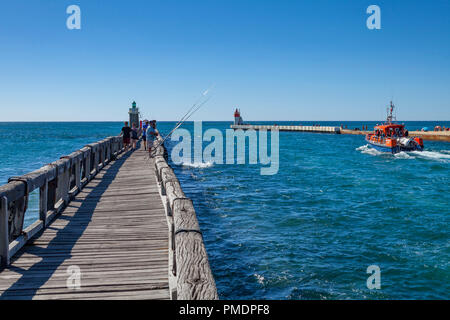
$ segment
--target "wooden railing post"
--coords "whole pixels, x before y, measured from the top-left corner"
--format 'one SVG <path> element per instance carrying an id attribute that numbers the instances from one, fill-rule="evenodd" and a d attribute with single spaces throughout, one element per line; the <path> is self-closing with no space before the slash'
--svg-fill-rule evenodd
<path id="1" fill-rule="evenodd" d="M 91 177 L 91 156 L 92 150 L 90 147 L 85 158 L 85 164 L 84 169 L 85 177 L 87 180 L 87 182 L 90 181 Z"/>
<path id="2" fill-rule="evenodd" d="M 108 140 L 106 140 L 105 145 L 105 158 L 104 165 L 106 165 L 109 161 L 109 157 L 110 141 Z"/>
<path id="3" fill-rule="evenodd" d="M 108 139 L 107 146 L 107 154 L 108 162 L 112 161 L 111 160 L 111 156 L 112 152 L 111 153 L 112 143 L 112 139 Z"/>
<path id="4" fill-rule="evenodd" d="M 99 146 L 99 166 L 100 168 L 100 164 L 102 168 L 105 164 L 105 154 L 104 143 L 100 143 Z"/>
<path id="5" fill-rule="evenodd" d="M 10 261 L 9 252 L 9 242 L 8 211 L 8 202 L 6 197 L 1 197 L 0 210 L 0 251 L 1 267 L 5 267 L 9 265 L 9 259 Z"/>
<path id="6" fill-rule="evenodd" d="M 40 187 L 40 191 L 39 202 L 40 200 L 39 213 L 40 219 L 43 223 L 44 228 L 47 225 L 46 220 L 47 220 L 48 204 L 48 179 L 45 179 L 45 180 L 44 184 Z"/>
<path id="7" fill-rule="evenodd" d="M 78 191 L 78 193 L 81 189 L 81 161 L 82 161 L 80 156 L 77 156 L 75 164 L 75 185 Z"/>
<path id="8" fill-rule="evenodd" d="M 97 145 L 96 151 L 95 149 L 94 153 L 95 151 L 94 156 L 94 164 L 95 174 L 97 174 L 99 170 L 99 155 L 100 149 Z"/>
<path id="9" fill-rule="evenodd" d="M 105 141 L 103 145 L 103 168 L 107 163 L 109 158 L 108 157 L 108 141 Z"/>
<path id="10" fill-rule="evenodd" d="M 103 166 L 105 166 L 108 162 L 109 158 L 108 156 L 109 142 L 107 139 L 104 144 L 104 152 L 103 150 L 104 157 Z"/>
<path id="11" fill-rule="evenodd" d="M 48 181 L 47 186 L 47 210 L 53 210 L 55 207 L 57 194 L 58 176 L 56 175 L 54 179 L 50 181 Z"/>
<path id="12" fill-rule="evenodd" d="M 70 176 L 70 165 L 68 168 L 66 167 L 63 172 L 58 178 L 58 183 L 59 195 L 60 199 L 62 199 L 65 204 L 68 203 L 69 197 L 69 193 L 68 195 L 69 190 Z"/>
<path id="13" fill-rule="evenodd" d="M 12 216 L 13 217 L 11 223 L 12 224 L 11 231 L 9 236 L 11 241 L 21 235 L 23 228 L 24 218 L 26 209 L 27 207 L 28 197 L 27 195 L 23 197 L 21 197 L 13 202 L 12 200 L 12 206 L 11 210 Z"/>
<path id="14" fill-rule="evenodd" d="M 110 153 L 111 153 L 110 160 L 113 156 L 115 151 L 114 152 L 115 146 L 115 139 L 113 138 L 111 138 L 111 146 L 110 144 L 111 148 Z"/>

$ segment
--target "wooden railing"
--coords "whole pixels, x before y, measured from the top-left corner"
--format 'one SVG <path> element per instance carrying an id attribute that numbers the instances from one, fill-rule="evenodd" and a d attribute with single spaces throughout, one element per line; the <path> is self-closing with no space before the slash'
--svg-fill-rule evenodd
<path id="1" fill-rule="evenodd" d="M 176 279 L 176 292 L 171 294 L 172 298 L 180 300 L 207 300 L 218 299 L 218 295 L 213 275 L 211 271 L 207 254 L 204 244 L 202 234 L 197 219 L 195 210 L 191 199 L 187 198 L 183 191 L 179 182 L 173 170 L 166 161 L 167 157 L 166 151 L 163 145 L 159 146 L 161 139 L 154 142 L 155 148 L 154 153 L 155 167 L 156 175 L 161 187 L 161 192 L 166 201 L 166 209 L 168 217 L 170 237 L 169 239 L 170 253 L 169 257 L 172 261 L 168 264 L 173 267 L 169 270 Z"/>
<path id="2" fill-rule="evenodd" d="M 85 185 L 108 163 L 123 151 L 122 137 L 110 137 L 95 143 L 89 144 L 83 148 L 70 154 L 31 173 L 18 177 L 10 178 L 8 184 L 0 187 L 0 255 L 2 268 L 9 265 L 11 257 L 32 237 L 41 230 L 45 229 L 54 218 Z M 30 193 L 39 188 L 39 219 L 25 229 L 23 228 L 25 215 L 28 205 Z"/>

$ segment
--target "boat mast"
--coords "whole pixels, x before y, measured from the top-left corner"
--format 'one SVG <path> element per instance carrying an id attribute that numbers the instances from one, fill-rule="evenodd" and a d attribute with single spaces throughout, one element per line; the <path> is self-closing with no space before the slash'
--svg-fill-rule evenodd
<path id="1" fill-rule="evenodd" d="M 396 120 L 393 115 L 393 112 L 395 107 L 392 101 L 390 103 L 390 107 L 387 108 L 387 124 L 391 124 L 393 120 Z"/>

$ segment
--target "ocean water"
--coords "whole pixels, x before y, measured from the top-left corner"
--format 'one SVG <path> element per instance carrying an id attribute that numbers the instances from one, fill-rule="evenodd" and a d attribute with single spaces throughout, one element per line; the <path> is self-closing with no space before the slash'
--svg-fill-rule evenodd
<path id="1" fill-rule="evenodd" d="M 100 123 L 94 122 L 79 122 L 75 123 L 53 122 L 34 122 L 30 123 L 0 122 L 0 185 L 7 183 L 9 177 L 22 175 L 38 169 L 47 164 L 57 160 L 61 157 L 69 154 L 81 148 L 87 144 L 101 140 L 107 137 L 120 134 L 123 125 L 119 122 L 104 122 Z M 29 208 L 25 216 L 24 226 L 28 226 L 38 218 L 38 190 L 35 190 L 30 196 Z"/>
<path id="2" fill-rule="evenodd" d="M 450 299 L 450 192 L 450 143 L 425 141 L 425 151 L 389 155 L 376 152 L 368 148 L 362 135 L 339 135 L 285 132 L 280 132 L 280 167 L 277 175 L 260 176 L 260 165 L 239 164 L 188 163 L 173 166 L 185 192 L 194 202 L 210 261 L 221 299 Z M 121 123 L 0 123 L 0 182 L 5 183 L 8 177 L 29 172 L 89 143 L 120 132 Z M 371 265 L 378 265 L 381 271 L 381 290 L 369 290 L 366 285 L 367 269 Z M 450 122 L 406 122 L 407 128 L 411 130 L 438 125 L 450 126 Z M 350 128 L 368 125 L 372 128 L 375 122 L 315 122 L 324 125 L 346 125 Z M 26 218 L 28 224 L 37 218 L 37 196 L 32 198 Z M 203 122 L 203 129 L 216 128 L 224 132 L 232 122 Z M 162 122 L 157 125 L 162 133 L 168 133 L 175 123 Z M 193 132 L 192 122 L 182 126 Z M 169 155 L 176 142 L 168 142 Z M 297 121 L 277 124 L 300 124 Z M 312 122 L 300 122 L 306 126 Z"/>

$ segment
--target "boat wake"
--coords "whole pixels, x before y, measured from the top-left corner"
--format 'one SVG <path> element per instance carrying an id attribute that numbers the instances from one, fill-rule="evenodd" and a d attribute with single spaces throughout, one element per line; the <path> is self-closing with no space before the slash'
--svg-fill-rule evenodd
<path id="1" fill-rule="evenodd" d="M 416 157 L 412 156 L 406 152 L 402 151 L 401 152 L 394 154 L 394 157 L 398 159 L 413 159 Z"/>
<path id="2" fill-rule="evenodd" d="M 436 160 L 440 161 L 449 162 L 450 160 L 450 154 L 443 153 L 434 151 L 412 151 L 410 153 L 417 157 L 424 158 L 422 159 Z"/>
<path id="3" fill-rule="evenodd" d="M 190 163 L 186 162 L 188 163 L 184 163 L 181 165 L 185 167 L 198 168 L 208 168 L 213 166 L 214 164 L 213 162 L 209 162 L 203 163 L 205 162 L 194 163 Z"/>
<path id="4" fill-rule="evenodd" d="M 356 148 L 356 150 L 362 153 L 371 155 L 376 156 L 382 156 L 380 155 L 388 156 L 392 156 L 397 159 L 414 159 L 419 158 L 428 160 L 432 160 L 444 162 L 450 162 L 450 150 L 441 150 L 441 152 L 433 151 L 412 151 L 406 152 L 402 151 L 398 153 L 392 155 L 392 154 L 379 151 L 372 148 L 367 144 Z"/>
<path id="5" fill-rule="evenodd" d="M 367 144 L 356 148 L 356 150 L 362 152 L 360 153 L 369 154 L 375 156 L 381 155 L 384 153 L 382 152 L 368 146 L 370 145 Z"/>

